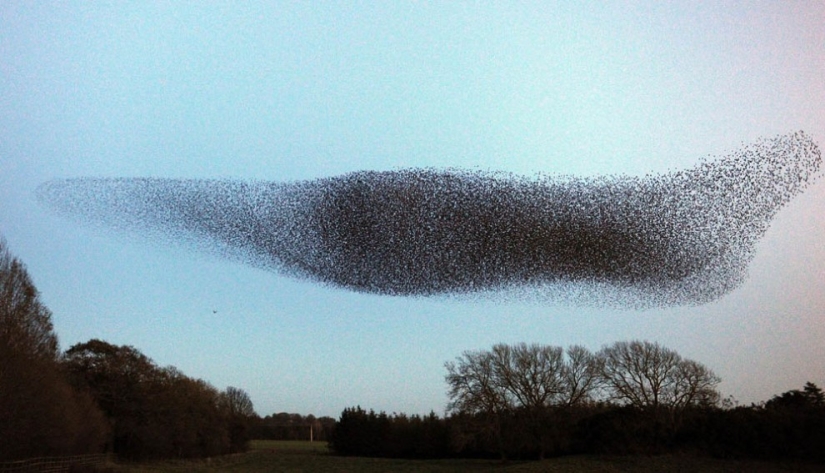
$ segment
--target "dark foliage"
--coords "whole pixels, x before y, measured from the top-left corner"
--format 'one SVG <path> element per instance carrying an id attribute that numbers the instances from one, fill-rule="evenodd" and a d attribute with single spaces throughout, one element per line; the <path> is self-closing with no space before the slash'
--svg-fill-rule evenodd
<path id="1" fill-rule="evenodd" d="M 243 452 L 248 450 L 253 426 L 258 418 L 254 410 L 253 404 L 248 394 L 242 389 L 229 386 L 220 396 L 220 406 L 227 417 L 230 448 L 231 453 Z"/>
<path id="2" fill-rule="evenodd" d="M 39 292 L 32 281 L 24 264 L 9 252 L 4 240 L 0 237 L 0 341 L 9 350 L 26 355 L 43 359 L 54 359 L 58 352 L 58 341 L 51 322 L 51 312 L 41 302 Z"/>
<path id="3" fill-rule="evenodd" d="M 102 452 L 106 440 L 108 427 L 102 414 L 87 395 L 72 389 L 54 360 L 28 356 L 9 349 L 0 341 L 0 461 L 13 460 L 39 456 L 48 456 Z"/>
<path id="4" fill-rule="evenodd" d="M 256 416 L 248 395 L 242 390 L 230 387 L 222 393 L 203 381 L 189 378 L 174 368 L 161 368 L 133 347 L 117 346 L 98 340 L 75 345 L 60 357 L 49 310 L 40 302 L 39 295 L 23 264 L 7 251 L 4 240 L 0 239 L 0 461 L 31 457 L 103 452 L 106 448 L 126 458 L 197 457 L 244 451 L 248 448 L 250 425 Z"/>
<path id="5" fill-rule="evenodd" d="M 820 389 L 812 383 L 807 383 L 803 391 L 793 390 L 774 397 L 763 406 L 740 407 L 729 410 L 712 411 L 706 418 L 700 437 L 704 439 L 703 448 L 711 454 L 722 457 L 772 459 L 787 458 L 817 461 L 825 461 L 825 405 L 822 401 Z"/>
<path id="6" fill-rule="evenodd" d="M 583 418 L 575 427 L 575 443 L 578 450 L 583 453 L 614 454 L 643 454 L 662 453 L 654 451 L 654 425 L 649 414 L 634 406 L 613 406 Z"/>
<path id="7" fill-rule="evenodd" d="M 52 328 L 51 313 L 40 301 L 39 294 L 22 263 L 7 251 L 4 240 L 0 239 L 0 461 L 19 459 L 33 456 L 94 453 L 101 451 L 106 438 L 106 425 L 100 412 L 85 393 L 75 391 L 66 380 L 57 362 L 58 342 Z"/>
<path id="8" fill-rule="evenodd" d="M 339 455 L 411 458 L 443 458 L 451 455 L 449 430 L 445 421 L 433 413 L 424 417 L 413 415 L 395 414 L 390 416 L 383 412 L 366 411 L 359 407 L 345 409 L 335 427 L 330 443 L 330 448 Z"/>
<path id="9" fill-rule="evenodd" d="M 467 414 L 457 413 L 442 419 L 435 416 L 420 418 L 366 411 L 359 407 L 345 409 L 336 425 L 336 431 L 330 446 L 335 453 L 342 455 L 418 458 L 466 457 L 516 459 L 538 459 L 543 453 L 549 456 L 576 454 L 643 455 L 671 453 L 687 453 L 726 458 L 825 462 L 825 410 L 815 385 L 809 383 L 803 391 L 790 391 L 774 398 L 763 406 L 738 407 L 730 409 L 706 406 L 695 406 L 681 411 L 677 422 L 672 421 L 672 411 L 663 408 L 658 410 L 640 408 L 632 405 L 595 404 L 548 409 L 543 420 L 544 433 L 539 437 L 532 431 L 534 424 L 526 412 L 512 411 L 500 414 L 492 421 L 489 413 Z M 490 430 L 494 425 L 501 431 L 500 437 Z"/>
<path id="10" fill-rule="evenodd" d="M 656 343 L 633 341 L 615 343 L 594 354 L 579 345 L 567 349 L 539 344 L 495 345 L 491 350 L 467 351 L 454 362 L 446 362 L 449 402 L 448 412 L 473 419 L 463 427 L 476 434 L 478 440 L 495 446 L 501 457 L 535 455 L 539 458 L 571 451 L 574 444 L 588 451 L 602 451 L 606 453 L 629 453 L 640 449 L 652 453 L 666 448 L 685 411 L 700 406 L 715 406 L 719 396 L 715 388 L 720 380 L 712 371 L 695 361 L 683 358 L 675 352 Z M 610 429 L 626 415 L 621 410 L 592 417 L 594 403 L 600 399 L 610 399 L 622 406 L 631 406 L 638 412 L 630 414 L 628 421 L 635 424 L 621 427 L 620 431 L 610 433 Z M 590 437 L 574 438 L 569 433 L 577 421 L 591 415 L 587 422 L 598 426 Z M 640 439 L 636 444 L 619 439 L 628 434 Z"/>
<path id="11" fill-rule="evenodd" d="M 256 419 L 250 426 L 250 437 L 255 439 L 278 440 L 305 440 L 326 441 L 330 439 L 336 423 L 335 419 L 326 416 L 318 418 L 312 415 L 303 416 L 299 414 L 292 414 L 283 412 Z"/>
<path id="12" fill-rule="evenodd" d="M 71 347 L 65 354 L 64 365 L 74 385 L 90 394 L 107 416 L 112 427 L 112 450 L 121 457 L 135 459 L 181 457 L 204 457 L 246 450 L 248 442 L 249 408 L 234 411 L 228 395 L 220 392 L 204 381 L 190 378 L 173 368 L 160 368 L 135 348 L 127 346 L 114 346 L 98 339 Z M 235 396 L 245 397 L 234 391 Z"/>

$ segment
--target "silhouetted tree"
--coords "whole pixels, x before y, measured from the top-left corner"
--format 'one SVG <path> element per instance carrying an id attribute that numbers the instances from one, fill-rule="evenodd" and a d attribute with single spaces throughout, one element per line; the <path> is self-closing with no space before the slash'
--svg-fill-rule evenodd
<path id="1" fill-rule="evenodd" d="M 537 449 L 540 460 L 545 455 L 545 438 L 551 425 L 550 408 L 567 400 L 564 373 L 564 353 L 562 348 L 535 344 L 529 345 L 521 343 L 513 346 L 499 345 L 493 347 L 494 370 L 503 388 L 513 399 L 512 404 L 519 407 L 515 412 L 521 419 L 520 423 L 526 430 L 527 435 L 532 437 L 533 447 Z"/>
<path id="2" fill-rule="evenodd" d="M 811 382 L 806 382 L 805 386 L 803 387 L 803 391 L 809 401 L 810 405 L 817 407 L 825 407 L 825 394 L 818 386 Z"/>
<path id="3" fill-rule="evenodd" d="M 599 359 L 591 352 L 583 346 L 573 345 L 566 350 L 566 362 L 563 367 L 562 374 L 564 388 L 563 397 L 560 401 L 561 405 L 576 406 L 592 401 L 594 391 L 598 388 L 600 380 L 600 368 Z"/>
<path id="4" fill-rule="evenodd" d="M 55 361 L 22 354 L 0 342 L 0 461 L 40 456 L 91 453 L 102 452 L 108 438 L 108 427 L 102 414 L 95 404 L 85 393 L 75 391 L 69 384 Z"/>
<path id="5" fill-rule="evenodd" d="M 303 416 L 299 414 L 290 414 L 281 412 L 256 419 L 252 424 L 250 436 L 254 439 L 293 440 L 306 440 L 310 438 L 310 427 L 313 440 L 324 441 L 329 441 L 337 420 L 327 416 L 317 418 L 312 415 Z"/>
<path id="6" fill-rule="evenodd" d="M 130 458 L 167 457 L 204 457 L 242 450 L 247 443 L 241 435 L 233 446 L 230 428 L 232 417 L 224 402 L 223 394 L 204 381 L 190 378 L 173 367 L 159 368 L 148 358 L 131 346 L 116 346 L 97 339 L 71 347 L 65 354 L 64 364 L 76 386 L 88 390 L 108 417 L 113 429 L 113 449 L 117 454 Z"/>
<path id="7" fill-rule="evenodd" d="M 678 408 L 701 404 L 715 404 L 719 398 L 716 387 L 721 380 L 709 369 L 700 363 L 682 358 L 679 354 L 656 343 L 637 341 L 619 342 L 604 348 L 597 354 L 600 360 L 601 377 L 613 399 L 641 408 L 657 409 L 661 407 Z"/>
<path id="8" fill-rule="evenodd" d="M 252 401 L 248 394 L 242 389 L 230 386 L 222 394 L 222 401 L 229 414 L 246 417 L 253 417 L 256 415 Z"/>
<path id="9" fill-rule="evenodd" d="M 359 407 L 344 409 L 336 425 L 329 444 L 331 449 L 340 455 L 379 456 L 387 456 L 390 425 L 388 416 L 383 411 L 379 414 L 371 410 L 368 412 Z"/>
<path id="10" fill-rule="evenodd" d="M 477 425 L 478 419 L 488 419 L 486 431 L 494 433 L 502 457 L 506 458 L 507 449 L 533 450 L 542 458 L 548 447 L 558 448 L 559 442 L 560 424 L 570 419 L 569 412 L 562 412 L 563 408 L 580 404 L 590 399 L 599 379 L 596 359 L 585 347 L 572 346 L 565 352 L 561 347 L 524 343 L 515 345 L 497 344 L 489 351 L 466 352 L 454 362 L 446 362 L 450 401 L 448 412 L 469 414 L 470 426 Z M 525 439 L 514 447 L 512 441 L 518 438 Z"/>
<path id="11" fill-rule="evenodd" d="M 721 380 L 712 371 L 701 364 L 692 360 L 683 359 L 679 354 L 658 344 L 645 341 L 632 341 L 630 342 L 617 342 L 610 346 L 603 348 L 598 354 L 601 377 L 611 399 L 634 407 L 647 414 L 653 424 L 653 449 L 660 449 L 660 442 L 670 435 L 680 420 L 680 413 L 690 406 L 712 406 L 718 403 L 719 395 L 715 388 Z"/>
<path id="12" fill-rule="evenodd" d="M 808 408 L 825 407 L 825 395 L 819 387 L 813 383 L 807 382 L 802 390 L 791 390 L 776 396 L 766 402 L 765 407 L 770 409 L 785 408 Z"/>
<path id="13" fill-rule="evenodd" d="M 50 311 L 40 302 L 39 295 L 24 265 L 8 251 L 4 240 L 0 239 L 0 461 L 31 456 L 94 452 L 100 451 L 106 439 L 106 427 L 101 414 L 86 395 L 74 391 L 67 382 L 57 363 L 58 343 L 52 327 Z"/>
<path id="14" fill-rule="evenodd" d="M 23 263 L 11 255 L 4 240 L 0 237 L 0 342 L 9 349 L 30 356 L 46 359 L 55 359 L 58 353 L 58 342 L 53 330 L 50 311 L 40 301 L 39 293 L 35 287 Z"/>
<path id="15" fill-rule="evenodd" d="M 249 443 L 251 424 L 257 416 L 254 410 L 253 404 L 248 394 L 242 389 L 229 386 L 221 395 L 221 405 L 226 412 L 228 419 L 230 446 L 231 451 L 236 452 L 247 451 Z"/>
<path id="16" fill-rule="evenodd" d="M 329 445 L 332 451 L 339 455 L 408 458 L 443 458 L 451 455 L 449 429 L 445 421 L 432 412 L 426 416 L 398 414 L 388 415 L 384 412 L 366 411 L 359 407 L 345 409 L 335 426 Z"/>
<path id="17" fill-rule="evenodd" d="M 495 353 L 491 351 L 466 351 L 454 362 L 444 363 L 447 370 L 446 380 L 449 386 L 449 397 L 448 412 L 470 414 L 467 419 L 474 420 L 481 418 L 486 420 L 479 424 L 482 428 L 482 434 L 493 435 L 502 459 L 506 459 L 506 452 L 503 433 L 504 417 L 513 409 L 512 396 L 508 394 L 496 370 Z"/>

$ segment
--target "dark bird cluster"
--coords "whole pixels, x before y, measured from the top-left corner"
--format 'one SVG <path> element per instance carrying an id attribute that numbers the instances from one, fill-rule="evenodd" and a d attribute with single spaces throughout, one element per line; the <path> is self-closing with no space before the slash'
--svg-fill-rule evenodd
<path id="1" fill-rule="evenodd" d="M 39 199 L 59 212 L 89 222 L 185 242 L 254 265 L 329 285 L 369 293 L 404 296 L 529 294 L 550 300 L 630 307 L 646 307 L 705 303 L 721 297 L 742 283 L 758 239 L 762 237 L 777 211 L 813 181 L 821 165 L 821 153 L 813 141 L 801 132 L 754 143 L 726 156 L 702 162 L 692 169 L 645 177 L 611 176 L 588 178 L 549 176 L 522 177 L 509 174 L 462 170 L 412 169 L 382 172 L 362 171 L 335 177 L 288 183 L 256 181 L 139 178 L 84 178 L 49 181 L 38 188 Z"/>

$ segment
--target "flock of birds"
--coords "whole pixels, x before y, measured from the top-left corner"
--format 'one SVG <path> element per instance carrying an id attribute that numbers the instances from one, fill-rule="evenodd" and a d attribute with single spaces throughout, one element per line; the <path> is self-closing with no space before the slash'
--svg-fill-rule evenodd
<path id="1" fill-rule="evenodd" d="M 531 177 L 453 169 L 409 169 L 381 172 L 365 171 L 301 182 L 134 178 L 81 178 L 49 181 L 38 188 L 39 199 L 57 211 L 86 222 L 181 242 L 267 269 L 333 286 L 369 293 L 400 296 L 534 297 L 554 301 L 638 308 L 705 303 L 719 298 L 743 283 L 758 240 L 763 236 L 776 212 L 815 179 L 823 159 L 815 143 L 801 132 L 756 142 L 726 156 L 702 162 L 694 168 L 651 177 L 609 176 L 591 178 L 540 175 Z"/>

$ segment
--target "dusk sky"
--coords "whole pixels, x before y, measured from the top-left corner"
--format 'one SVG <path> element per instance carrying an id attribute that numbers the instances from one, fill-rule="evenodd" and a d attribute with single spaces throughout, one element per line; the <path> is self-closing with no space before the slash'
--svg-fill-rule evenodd
<path id="1" fill-rule="evenodd" d="M 487 349 L 497 343 L 580 344 L 594 351 L 619 340 L 641 339 L 658 342 L 710 367 L 722 378 L 721 393 L 747 405 L 811 382 L 825 387 L 825 183 L 821 178 L 779 212 L 757 247 L 745 284 L 710 304 L 640 310 L 579 306 L 527 299 L 394 297 L 352 292 L 223 259 L 187 244 L 81 224 L 37 202 L 37 186 L 56 178 L 90 177 L 224 178 L 291 182 L 336 176 L 354 171 L 420 168 L 503 171 L 520 175 L 645 176 L 686 169 L 759 139 L 804 130 L 821 148 L 825 141 L 825 2 L 615 2 L 582 8 L 575 2 L 35 2 L 10 0 L 0 3 L 0 231 L 12 253 L 23 261 L 51 312 L 62 350 L 93 338 L 135 347 L 162 366 L 172 365 L 221 389 L 231 385 L 248 391 L 260 416 L 280 412 L 336 416 L 346 407 L 442 415 L 448 400 L 444 364 L 467 350 Z"/>

